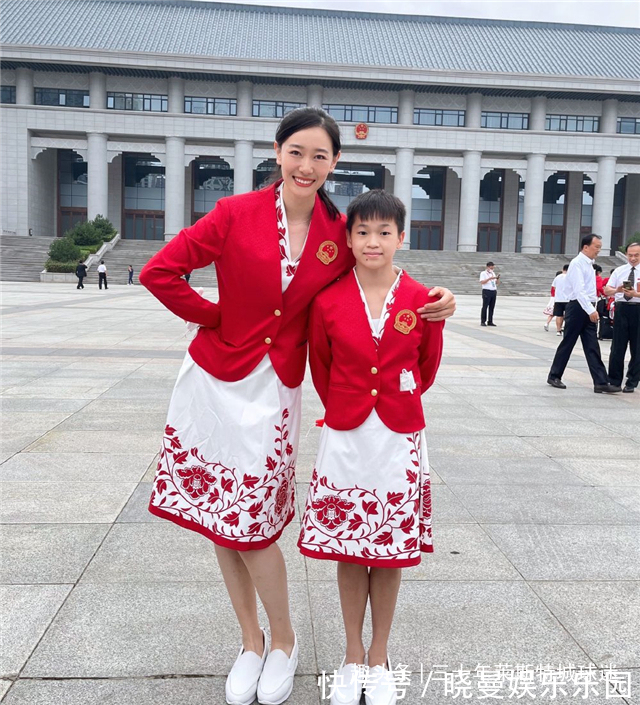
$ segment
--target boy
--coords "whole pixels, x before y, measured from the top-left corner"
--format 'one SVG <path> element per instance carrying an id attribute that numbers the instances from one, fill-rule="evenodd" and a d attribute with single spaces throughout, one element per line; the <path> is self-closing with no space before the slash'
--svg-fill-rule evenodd
<path id="1" fill-rule="evenodd" d="M 442 355 L 442 324 L 423 322 L 417 312 L 430 292 L 393 265 L 393 256 L 404 240 L 405 209 L 400 199 L 377 189 L 357 196 L 347 209 L 347 242 L 357 262 L 354 270 L 319 294 L 312 305 L 310 327 L 310 363 L 314 384 L 327 411 L 298 544 L 304 556 L 338 561 L 338 581 L 348 647 L 332 692 L 332 705 L 356 705 L 360 700 L 363 683 L 367 705 L 394 705 L 397 697 L 387 645 L 403 568 L 419 564 L 422 552 L 431 552 L 431 499 L 421 394 L 432 385 Z M 361 635 L 367 601 L 371 601 L 373 632 L 365 673 L 365 649 Z"/>

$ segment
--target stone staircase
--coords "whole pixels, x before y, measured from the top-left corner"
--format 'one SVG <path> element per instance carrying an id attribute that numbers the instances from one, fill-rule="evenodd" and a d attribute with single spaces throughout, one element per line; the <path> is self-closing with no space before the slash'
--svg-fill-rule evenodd
<path id="1" fill-rule="evenodd" d="M 502 253 L 498 252 L 463 253 L 443 251 L 402 250 L 396 254 L 395 261 L 415 279 L 429 286 L 438 284 L 448 287 L 457 295 L 480 294 L 479 274 L 485 269 L 487 261 L 493 261 L 496 265 L 496 272 L 501 274 L 501 282 L 499 288 L 501 295 L 548 295 L 556 273 L 566 263 L 570 262 L 573 257 L 566 255 Z M 606 276 L 613 269 L 623 263 L 615 257 L 600 257 L 597 261 Z"/>
<path id="2" fill-rule="evenodd" d="M 23 281 L 28 282 L 40 280 L 40 273 L 44 268 L 44 264 L 48 257 L 48 252 L 51 242 L 51 238 L 2 235 L 0 239 L 0 281 Z"/>

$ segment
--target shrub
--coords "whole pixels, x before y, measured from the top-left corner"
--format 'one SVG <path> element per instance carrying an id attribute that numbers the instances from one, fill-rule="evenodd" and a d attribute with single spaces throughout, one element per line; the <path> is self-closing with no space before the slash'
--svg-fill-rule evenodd
<path id="1" fill-rule="evenodd" d="M 71 230 L 65 233 L 65 237 L 70 237 L 76 245 L 83 246 L 101 245 L 103 241 L 101 230 L 97 229 L 91 220 L 87 222 L 79 223 Z"/>
<path id="2" fill-rule="evenodd" d="M 47 272 L 64 273 L 75 273 L 77 265 L 77 261 L 63 262 L 59 262 L 49 259 L 45 264 L 45 268 Z"/>
<path id="3" fill-rule="evenodd" d="M 49 259 L 57 262 L 66 263 L 75 261 L 76 263 L 81 256 L 81 250 L 70 237 L 64 237 L 53 240 L 49 249 Z"/>
<path id="4" fill-rule="evenodd" d="M 105 218 L 101 215 L 97 215 L 93 221 L 90 221 L 99 234 L 103 242 L 109 242 L 116 234 L 116 230 L 109 220 Z"/>

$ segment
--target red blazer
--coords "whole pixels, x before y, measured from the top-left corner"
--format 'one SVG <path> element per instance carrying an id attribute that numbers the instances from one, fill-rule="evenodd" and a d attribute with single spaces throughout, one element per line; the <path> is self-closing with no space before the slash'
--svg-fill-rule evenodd
<path id="1" fill-rule="evenodd" d="M 320 290 L 353 267 L 353 257 L 346 244 L 345 217 L 332 220 L 317 194 L 307 241 L 294 278 L 283 295 L 275 203 L 275 185 L 263 190 L 221 199 L 214 209 L 190 227 L 184 229 L 155 255 L 140 272 L 139 281 L 170 310 L 185 320 L 202 325 L 189 348 L 191 356 L 198 365 L 217 378 L 226 381 L 236 381 L 244 378 L 257 366 L 267 352 L 279 378 L 286 386 L 295 387 L 302 383 L 306 363 L 309 307 L 312 299 Z M 219 303 L 213 303 L 199 296 L 180 276 L 215 262 L 219 291 Z"/>
<path id="2" fill-rule="evenodd" d="M 352 272 L 316 296 L 312 306 L 310 328 L 310 366 L 315 387 L 326 409 L 325 423 L 335 430 L 350 430 L 362 424 L 374 408 L 385 425 L 397 433 L 411 433 L 423 429 L 425 425 L 421 396 L 433 383 L 442 355 L 444 322 L 426 323 L 415 311 L 429 301 L 429 290 L 404 273 L 379 345 L 375 344 L 354 273 Z M 400 374 L 403 370 L 412 371 L 417 387 L 413 393 L 400 391 Z"/>

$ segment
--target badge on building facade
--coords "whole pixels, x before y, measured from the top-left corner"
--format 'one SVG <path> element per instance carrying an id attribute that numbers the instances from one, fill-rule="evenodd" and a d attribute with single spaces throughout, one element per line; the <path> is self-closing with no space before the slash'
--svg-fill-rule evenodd
<path id="1" fill-rule="evenodd" d="M 404 334 L 409 334 L 415 327 L 417 323 L 417 316 L 413 311 L 406 309 L 399 312 L 396 316 L 394 324 L 395 329 Z"/>
<path id="2" fill-rule="evenodd" d="M 363 123 L 360 123 L 355 126 L 355 135 L 357 139 L 362 140 L 367 139 L 369 129 L 367 124 Z"/>
<path id="3" fill-rule="evenodd" d="M 316 255 L 323 264 L 328 265 L 335 260 L 338 254 L 338 247 L 336 243 L 332 241 L 325 241 L 320 245 Z"/>

